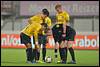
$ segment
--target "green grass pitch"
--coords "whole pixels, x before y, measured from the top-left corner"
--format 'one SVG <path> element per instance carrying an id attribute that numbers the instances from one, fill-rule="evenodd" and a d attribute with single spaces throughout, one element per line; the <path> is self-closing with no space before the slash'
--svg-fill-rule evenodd
<path id="1" fill-rule="evenodd" d="M 1 49 L 1 66 L 86 66 L 84 65 L 89 66 L 99 66 L 99 50 L 75 50 L 75 53 L 77 64 L 58 64 L 54 63 L 54 59 L 52 63 L 43 63 L 29 64 L 26 63 L 26 54 L 25 49 Z M 52 49 L 47 49 L 47 56 L 52 56 L 53 59 L 54 57 L 54 50 Z M 70 61 L 71 60 L 69 52 L 68 53 L 68 61 Z M 59 56 L 58 59 L 59 60 L 60 60 Z M 41 61 L 41 58 L 40 59 Z"/>

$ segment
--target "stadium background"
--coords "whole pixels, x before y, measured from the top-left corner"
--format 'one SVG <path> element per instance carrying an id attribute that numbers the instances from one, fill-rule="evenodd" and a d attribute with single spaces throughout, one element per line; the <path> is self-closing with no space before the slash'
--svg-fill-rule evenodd
<path id="1" fill-rule="evenodd" d="M 6 50 L 6 48 L 25 48 L 25 46 L 21 44 L 20 45 L 20 40 L 19 36 L 20 32 L 25 26 L 26 25 L 27 25 L 28 18 L 36 14 L 42 10 L 43 8 L 47 8 L 50 12 L 50 16 L 52 20 L 52 23 L 54 26 L 55 22 L 55 15 L 56 13 L 54 7 L 56 3 L 60 3 L 62 4 L 64 9 L 70 14 L 70 23 L 69 25 L 75 29 L 77 33 L 75 40 L 75 44 L 73 45 L 74 49 L 78 49 L 82 50 L 82 49 L 90 51 L 93 50 L 97 50 L 98 52 L 99 46 L 99 1 L 1 1 L 1 45 L 2 51 L 5 50 Z M 54 41 L 51 35 L 49 38 L 49 43 L 47 44 L 47 48 L 53 48 L 54 45 Z M 13 50 L 15 49 L 11 49 Z M 90 49 L 92 50 L 89 50 Z"/>

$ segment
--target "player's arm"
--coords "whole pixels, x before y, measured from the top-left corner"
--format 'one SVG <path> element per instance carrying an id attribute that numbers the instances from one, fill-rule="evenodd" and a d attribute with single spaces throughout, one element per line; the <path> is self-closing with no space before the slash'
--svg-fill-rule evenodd
<path id="1" fill-rule="evenodd" d="M 52 35 L 51 28 L 52 22 L 50 18 L 48 18 L 47 25 L 48 25 L 47 29 L 47 33 L 45 34 L 49 35 L 47 36 Z"/>
<path id="2" fill-rule="evenodd" d="M 45 19 L 47 20 L 45 21 L 47 24 L 47 29 L 50 30 L 51 28 L 52 23 L 50 18 L 49 17 Z"/>
<path id="3" fill-rule="evenodd" d="M 38 35 L 39 31 L 41 28 L 41 26 L 37 26 L 34 28 L 34 32 L 35 44 L 39 43 L 38 42 Z"/>
<path id="4" fill-rule="evenodd" d="M 63 27 L 63 33 L 66 33 L 66 25 L 68 24 L 69 20 L 69 14 L 65 12 L 64 14 L 65 18 L 66 21 L 64 22 Z"/>
<path id="5" fill-rule="evenodd" d="M 34 33 L 35 41 L 35 45 L 38 41 L 38 34 L 36 30 Z"/>
<path id="6" fill-rule="evenodd" d="M 51 19 L 49 18 L 47 22 L 48 27 L 52 27 L 51 26 L 52 22 L 51 24 Z"/>

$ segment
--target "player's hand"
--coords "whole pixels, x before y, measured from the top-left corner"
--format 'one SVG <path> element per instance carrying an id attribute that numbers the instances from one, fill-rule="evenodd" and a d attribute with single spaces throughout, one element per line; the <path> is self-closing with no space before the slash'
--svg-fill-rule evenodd
<path id="1" fill-rule="evenodd" d="M 38 45 L 38 42 L 35 42 L 35 45 Z"/>
<path id="2" fill-rule="evenodd" d="M 63 41 L 65 42 L 65 47 L 67 47 L 68 41 L 67 40 Z"/>
<path id="3" fill-rule="evenodd" d="M 68 41 L 66 39 L 65 41 L 66 45 Z"/>
<path id="4" fill-rule="evenodd" d="M 65 41 L 66 35 L 67 34 L 62 34 L 62 40 Z"/>
<path id="5" fill-rule="evenodd" d="M 57 43 L 56 41 L 56 45 L 59 45 L 58 41 Z"/>
<path id="6" fill-rule="evenodd" d="M 62 37 L 66 37 L 66 36 L 65 32 L 63 35 L 62 33 Z"/>
<path id="7" fill-rule="evenodd" d="M 39 46 L 38 42 L 35 42 L 35 48 L 39 48 Z"/>
<path id="8" fill-rule="evenodd" d="M 58 49 L 59 43 L 57 41 L 55 44 L 55 49 Z"/>

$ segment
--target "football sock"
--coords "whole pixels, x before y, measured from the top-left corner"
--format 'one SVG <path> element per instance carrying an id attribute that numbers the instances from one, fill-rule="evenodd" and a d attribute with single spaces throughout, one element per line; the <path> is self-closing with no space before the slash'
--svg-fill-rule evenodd
<path id="1" fill-rule="evenodd" d="M 27 61 L 32 61 L 32 48 L 27 48 L 26 51 L 27 57 Z"/>
<path id="2" fill-rule="evenodd" d="M 37 60 L 39 60 L 40 56 L 40 52 L 38 50 L 37 55 Z"/>
<path id="3" fill-rule="evenodd" d="M 66 52 L 65 48 L 61 48 L 61 49 L 62 61 L 66 62 Z"/>
<path id="4" fill-rule="evenodd" d="M 67 47 L 63 48 L 66 50 L 65 57 L 67 61 Z"/>
<path id="5" fill-rule="evenodd" d="M 66 50 L 67 49 L 63 48 L 64 56 L 64 62 L 66 62 Z"/>
<path id="6" fill-rule="evenodd" d="M 32 60 L 35 60 L 36 62 L 36 49 L 33 49 L 32 54 Z"/>
<path id="7" fill-rule="evenodd" d="M 59 48 L 60 58 L 62 61 L 62 56 L 61 52 L 62 52 L 61 48 Z"/>
<path id="8" fill-rule="evenodd" d="M 73 61 L 75 61 L 75 57 L 73 48 L 71 47 L 72 48 L 68 48 L 71 55 Z"/>
<path id="9" fill-rule="evenodd" d="M 55 58 L 57 58 L 57 49 L 55 49 Z"/>
<path id="10" fill-rule="evenodd" d="M 42 60 L 45 60 L 46 52 L 46 48 L 42 48 Z"/>

